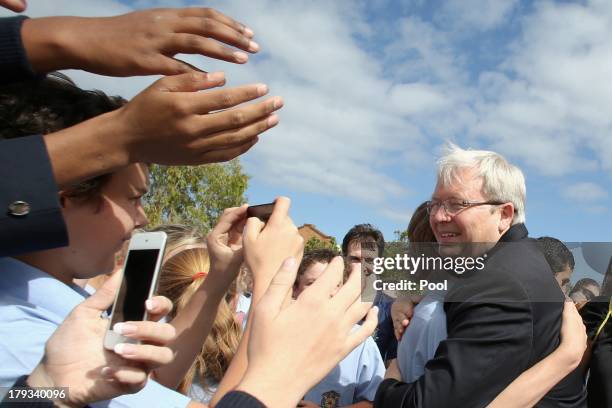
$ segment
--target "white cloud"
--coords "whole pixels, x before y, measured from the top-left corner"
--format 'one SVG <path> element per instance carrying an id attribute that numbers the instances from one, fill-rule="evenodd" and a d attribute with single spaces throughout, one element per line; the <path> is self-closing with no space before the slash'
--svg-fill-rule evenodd
<path id="1" fill-rule="evenodd" d="M 410 84 L 400 84 L 392 88 L 389 97 L 389 101 L 393 108 L 399 113 L 403 115 L 407 115 L 432 112 L 443 110 L 447 110 L 452 103 L 448 96 L 441 91 L 430 85 L 418 83 L 412 83 Z"/>
<path id="2" fill-rule="evenodd" d="M 608 192 L 600 186 L 592 182 L 579 182 L 565 187 L 562 193 L 566 198 L 574 201 L 586 203 L 588 202 L 592 203 L 593 202 L 604 200 L 608 197 Z"/>
<path id="3" fill-rule="evenodd" d="M 582 4 L 569 4 L 544 1 L 536 4 L 534 13 L 523 19 L 522 34 L 501 66 L 501 72 L 480 74 L 481 99 L 477 102 L 479 121 L 471 132 L 508 154 L 522 160 L 545 175 L 561 176 L 578 171 L 590 172 L 604 170 L 612 175 L 612 82 L 608 80 L 612 67 L 612 9 L 609 2 L 593 1 Z"/>

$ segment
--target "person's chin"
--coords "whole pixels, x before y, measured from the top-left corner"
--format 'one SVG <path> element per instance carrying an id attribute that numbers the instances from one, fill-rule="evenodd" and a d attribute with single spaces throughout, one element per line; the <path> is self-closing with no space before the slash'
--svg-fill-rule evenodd
<path id="1" fill-rule="evenodd" d="M 465 247 L 465 243 L 450 240 L 446 240 L 446 241 L 438 243 L 438 253 L 442 256 L 449 256 L 447 257 L 458 256 L 463 253 Z"/>

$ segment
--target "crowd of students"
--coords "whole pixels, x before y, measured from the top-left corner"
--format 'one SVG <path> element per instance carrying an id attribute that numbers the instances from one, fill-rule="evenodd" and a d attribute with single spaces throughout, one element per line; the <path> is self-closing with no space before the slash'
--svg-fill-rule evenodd
<path id="1" fill-rule="evenodd" d="M 525 225 L 525 181 L 522 172 L 497 153 L 451 147 L 438 163 L 438 179 L 430 199 L 416 209 L 407 230 L 412 251 L 436 251 L 437 255 L 456 256 L 457 247 L 475 242 L 487 255 L 486 268 L 458 276 L 451 271 L 417 271 L 417 276 L 437 282 L 454 276 L 448 289 L 395 298 L 379 290 L 370 302 L 363 302 L 360 295 L 371 284 L 373 259 L 384 255 L 385 242 L 382 233 L 369 224 L 357 224 L 343 238 L 341 250 L 321 249 L 303 253 L 304 242 L 289 216 L 289 199 L 278 197 L 268 222 L 247 216 L 247 205 L 226 209 L 211 232 L 205 235 L 194 225 L 154 225 L 169 236 L 157 296 L 146 301 L 150 320 L 120 323 L 110 329 L 139 342 L 118 344 L 111 352 L 101 344 L 109 325 L 105 315 L 119 286 L 126 242 L 136 232 L 150 227 L 140 199 L 148 190 L 148 163 L 196 165 L 231 159 L 250 149 L 258 140 L 257 135 L 276 125 L 283 99 L 276 97 L 244 106 L 268 93 L 264 84 L 225 89 L 223 73 L 206 74 L 172 57 L 179 53 L 195 53 L 240 64 L 259 49 L 252 30 L 215 10 L 199 8 L 146 10 L 104 19 L 14 17 L 0 20 L 0 167 L 5 175 L 0 200 L 7 208 L 0 221 L 0 386 L 16 389 L 68 387 L 66 397 L 32 406 L 321 407 L 598 407 L 612 406 L 612 337 L 611 306 L 612 280 L 578 282 L 569 294 L 582 311 L 564 299 L 574 264 L 572 253 L 554 238 L 529 239 Z M 67 76 L 48 72 L 63 68 L 78 68 L 109 75 L 167 75 L 130 101 L 80 89 Z M 21 12 L 24 6 L 20 1 L 0 0 L 0 4 Z M 7 392 L 1 406 L 14 404 Z"/>

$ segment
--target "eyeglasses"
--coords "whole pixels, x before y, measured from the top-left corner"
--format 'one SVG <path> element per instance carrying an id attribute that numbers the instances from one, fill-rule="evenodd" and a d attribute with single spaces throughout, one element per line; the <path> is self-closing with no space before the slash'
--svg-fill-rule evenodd
<path id="1" fill-rule="evenodd" d="M 430 217 L 437 213 L 440 207 L 444 208 L 445 213 L 449 216 L 455 216 L 461 212 L 469 208 L 484 205 L 500 205 L 505 204 L 505 202 L 497 201 L 493 201 L 477 202 L 465 200 L 449 199 L 451 200 L 432 200 L 427 202 L 426 206 L 427 212 Z"/>

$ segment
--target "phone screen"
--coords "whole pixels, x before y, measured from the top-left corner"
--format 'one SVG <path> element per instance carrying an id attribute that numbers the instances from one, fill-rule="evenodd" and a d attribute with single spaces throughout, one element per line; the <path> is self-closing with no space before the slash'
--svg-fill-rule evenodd
<path id="1" fill-rule="evenodd" d="M 115 310 L 112 311 L 112 317 L 111 328 L 115 323 L 129 321 L 139 321 L 144 319 L 145 313 L 145 302 L 148 297 L 160 249 L 139 249 L 129 251 L 127 257 L 122 284 L 115 305 Z"/>

